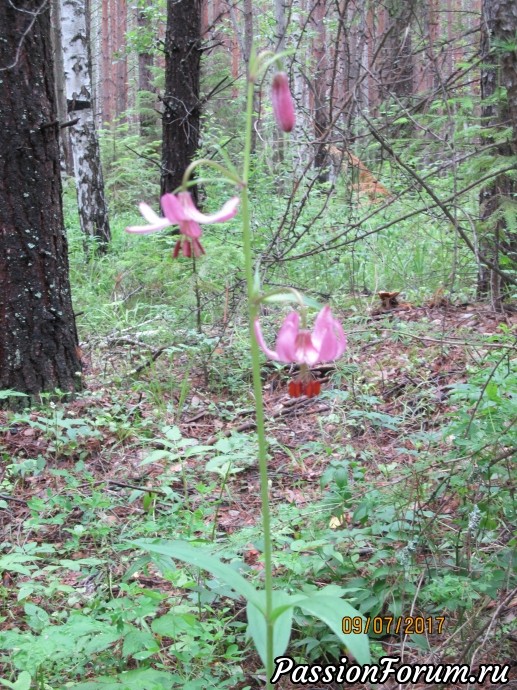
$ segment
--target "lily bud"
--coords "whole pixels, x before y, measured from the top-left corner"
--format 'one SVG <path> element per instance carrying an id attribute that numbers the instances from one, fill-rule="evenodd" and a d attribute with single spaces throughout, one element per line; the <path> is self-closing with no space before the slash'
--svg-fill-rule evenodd
<path id="1" fill-rule="evenodd" d="M 273 109 L 278 126 L 285 132 L 291 132 L 295 124 L 295 114 L 293 100 L 290 91 L 288 78 L 286 73 L 282 72 L 278 72 L 273 76 L 272 91 L 272 101 Z"/>

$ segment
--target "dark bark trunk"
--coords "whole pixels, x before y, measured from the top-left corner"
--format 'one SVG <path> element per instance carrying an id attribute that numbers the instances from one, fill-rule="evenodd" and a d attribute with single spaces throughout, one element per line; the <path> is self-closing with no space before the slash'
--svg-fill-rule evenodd
<path id="1" fill-rule="evenodd" d="M 323 182 L 329 180 L 330 168 L 330 158 L 327 151 L 327 142 L 330 132 L 330 120 L 327 75 L 328 64 L 327 55 L 327 35 L 325 25 L 326 5 L 324 0 L 316 0 L 313 4 L 312 20 L 315 34 L 312 47 L 312 53 L 315 64 L 314 77 L 312 83 L 314 121 L 315 149 L 314 166 L 321 170 L 319 180 Z"/>
<path id="2" fill-rule="evenodd" d="M 138 90 L 140 94 L 139 107 L 139 126 L 141 136 L 146 136 L 152 134 L 156 123 L 156 118 L 154 114 L 150 109 L 147 94 L 155 91 L 152 82 L 152 70 L 154 63 L 154 58 L 152 53 L 144 51 L 138 54 Z M 137 8 L 137 26 L 144 31 L 148 24 L 146 9 L 151 5 L 148 3 L 145 8 Z"/>
<path id="3" fill-rule="evenodd" d="M 413 71 L 411 28 L 415 0 L 388 0 L 387 4 L 388 20 L 387 31 L 389 32 L 381 52 L 381 63 L 379 73 L 379 95 L 382 100 L 386 100 L 393 96 L 404 99 L 412 95 L 414 78 Z"/>
<path id="4" fill-rule="evenodd" d="M 167 27 L 165 43 L 166 67 L 163 122 L 163 140 L 161 190 L 162 194 L 174 191 L 181 183 L 184 171 L 195 155 L 199 143 L 200 105 L 199 91 L 200 87 L 201 29 L 201 8 L 202 0 L 168 0 Z"/>
<path id="5" fill-rule="evenodd" d="M 481 95 L 484 102 L 482 113 L 485 127 L 498 128 L 511 127 L 511 135 L 508 141 L 497 146 L 497 155 L 507 157 L 517 154 L 517 53 L 512 49 L 517 33 L 517 6 L 513 0 L 484 0 L 482 6 L 481 56 L 484 67 L 481 74 Z M 505 204 L 514 203 L 516 184 L 508 175 L 500 175 L 480 193 L 480 214 L 483 235 L 480 240 L 481 252 L 502 268 L 515 269 L 517 258 L 517 235 L 507 226 L 502 211 Z M 481 264 L 479 271 L 477 287 L 479 297 L 490 296 L 494 309 L 501 310 L 505 285 L 498 273 Z M 506 98 L 500 97 L 497 104 L 486 102 L 494 96 L 499 86 L 506 91 Z"/>
<path id="6" fill-rule="evenodd" d="M 33 395 L 58 388 L 65 392 L 79 387 L 81 367 L 69 284 L 67 246 L 62 213 L 59 150 L 59 131 L 55 101 L 49 7 L 35 0 L 20 0 L 15 4 L 0 2 L 0 121 L 2 125 L 0 132 L 0 389 L 13 389 Z"/>
<path id="7" fill-rule="evenodd" d="M 111 56 L 114 61 L 116 118 L 120 121 L 126 121 L 126 112 L 128 108 L 128 81 L 127 58 L 125 54 L 125 44 L 127 28 L 127 9 L 126 0 L 117 0 L 113 17 L 115 32 L 115 48 L 118 53 L 117 57 Z"/>

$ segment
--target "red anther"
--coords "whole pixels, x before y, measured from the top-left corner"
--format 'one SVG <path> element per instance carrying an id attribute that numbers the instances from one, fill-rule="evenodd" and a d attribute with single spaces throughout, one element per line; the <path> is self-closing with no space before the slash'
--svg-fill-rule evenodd
<path id="1" fill-rule="evenodd" d="M 310 398 L 317 396 L 320 392 L 321 388 L 321 385 L 319 381 L 311 380 L 305 386 L 305 394 Z"/>
<path id="2" fill-rule="evenodd" d="M 179 255 L 181 248 L 182 243 L 181 240 L 178 240 L 175 245 L 173 252 L 173 258 L 177 258 Z"/>
<path id="3" fill-rule="evenodd" d="M 205 254 L 205 251 L 198 239 L 194 238 L 192 241 L 192 243 L 194 250 L 194 257 L 198 257 Z"/>
<path id="4" fill-rule="evenodd" d="M 303 393 L 303 383 L 299 380 L 294 380 L 289 382 L 288 390 L 289 396 L 295 398 L 300 397 Z"/>

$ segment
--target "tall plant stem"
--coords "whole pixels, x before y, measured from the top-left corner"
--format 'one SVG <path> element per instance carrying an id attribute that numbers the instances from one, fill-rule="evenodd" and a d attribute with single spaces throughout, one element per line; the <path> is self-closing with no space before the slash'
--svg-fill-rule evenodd
<path id="1" fill-rule="evenodd" d="M 274 660 L 273 655 L 273 623 L 272 619 L 273 601 L 273 593 L 271 527 L 268 485 L 267 460 L 267 446 L 265 434 L 265 421 L 260 370 L 260 354 L 253 327 L 254 320 L 257 315 L 256 296 L 254 292 L 253 259 L 252 255 L 248 185 L 251 156 L 254 83 L 250 77 L 248 82 L 245 139 L 241 201 L 244 261 L 247 286 L 252 367 L 259 452 L 258 456 L 260 481 L 264 550 L 266 613 L 266 689 L 271 690 L 272 686 L 270 680 L 273 675 Z"/>

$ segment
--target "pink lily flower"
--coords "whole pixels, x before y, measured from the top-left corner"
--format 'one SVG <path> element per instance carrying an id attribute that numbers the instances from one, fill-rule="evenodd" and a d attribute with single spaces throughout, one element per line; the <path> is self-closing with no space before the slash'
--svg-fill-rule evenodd
<path id="1" fill-rule="evenodd" d="M 319 381 L 313 381 L 309 371 L 309 367 L 321 362 L 326 362 L 338 359 L 346 349 L 346 336 L 340 323 L 333 317 L 329 307 L 325 306 L 318 314 L 312 332 L 306 329 L 299 329 L 299 314 L 294 311 L 290 312 L 285 319 L 278 333 L 275 350 L 271 350 L 265 343 L 258 318 L 255 320 L 254 327 L 255 335 L 259 346 L 269 358 L 286 363 L 294 362 L 300 365 L 300 377 L 289 384 L 289 392 L 292 397 L 298 397 L 304 393 L 310 397 L 319 394 L 320 386 Z"/>
<path id="2" fill-rule="evenodd" d="M 166 218 L 159 217 L 146 203 L 140 203 L 139 208 L 142 215 L 148 221 L 148 225 L 127 227 L 125 232 L 137 234 L 149 234 L 163 229 L 171 225 L 178 225 L 180 232 L 184 237 L 178 240 L 174 248 L 173 257 L 176 258 L 182 249 L 184 257 L 190 257 L 193 251 L 195 258 L 205 253 L 199 239 L 203 233 L 200 224 L 209 224 L 227 221 L 235 216 L 240 199 L 236 196 L 226 202 L 218 212 L 209 215 L 201 213 L 195 206 L 190 192 L 180 192 L 176 195 L 172 194 L 166 194 L 161 197 L 161 204 Z"/>
<path id="3" fill-rule="evenodd" d="M 276 121 L 281 130 L 285 132 L 291 132 L 295 125 L 295 113 L 293 101 L 290 90 L 287 74 L 283 72 L 279 72 L 274 75 L 272 85 L 272 105 Z"/>

